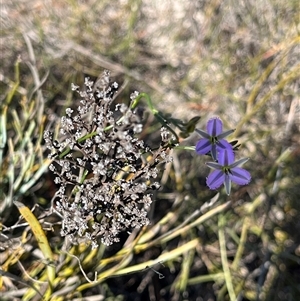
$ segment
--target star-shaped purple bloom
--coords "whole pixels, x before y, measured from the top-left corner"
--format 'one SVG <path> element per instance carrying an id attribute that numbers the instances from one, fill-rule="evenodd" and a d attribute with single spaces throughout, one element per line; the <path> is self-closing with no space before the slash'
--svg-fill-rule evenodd
<path id="1" fill-rule="evenodd" d="M 210 152 L 213 159 L 217 162 L 217 151 L 227 149 L 232 150 L 232 145 L 226 140 L 222 138 L 224 138 L 232 133 L 235 130 L 230 130 L 223 133 L 223 122 L 217 117 L 215 117 L 210 119 L 207 123 L 207 132 L 197 129 L 196 130 L 203 138 L 198 141 L 196 145 L 196 152 L 201 155 L 208 154 Z"/>
<path id="2" fill-rule="evenodd" d="M 207 185 L 210 189 L 215 189 L 219 188 L 223 183 L 227 193 L 229 196 L 231 189 L 231 181 L 239 185 L 245 185 L 249 183 L 251 179 L 250 173 L 246 170 L 237 166 L 241 165 L 248 161 L 249 158 L 244 158 L 239 160 L 235 162 L 234 152 L 227 149 L 221 149 L 218 153 L 218 162 L 209 162 L 205 164 L 211 168 L 216 170 L 209 174 L 206 181 Z"/>

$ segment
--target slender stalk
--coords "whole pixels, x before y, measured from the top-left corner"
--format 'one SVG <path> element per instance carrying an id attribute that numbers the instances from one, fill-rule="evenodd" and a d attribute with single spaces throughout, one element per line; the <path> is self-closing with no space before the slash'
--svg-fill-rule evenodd
<path id="1" fill-rule="evenodd" d="M 236 297 L 235 292 L 233 286 L 232 279 L 230 271 L 229 264 L 227 259 L 226 244 L 225 234 L 224 227 L 225 220 L 224 216 L 221 214 L 219 215 L 218 226 L 218 231 L 220 248 L 222 265 L 224 273 L 225 281 L 230 299 L 232 301 L 236 301 Z"/>

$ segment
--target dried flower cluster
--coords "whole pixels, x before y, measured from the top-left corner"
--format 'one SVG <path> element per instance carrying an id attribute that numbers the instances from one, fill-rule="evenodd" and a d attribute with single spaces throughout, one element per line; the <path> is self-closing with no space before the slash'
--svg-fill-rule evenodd
<path id="1" fill-rule="evenodd" d="M 165 128 L 162 128 L 162 140 L 160 145 L 155 151 L 138 137 L 143 128 L 141 117 L 130 105 L 121 104 L 113 105 L 114 97 L 117 92 L 118 83 L 110 83 L 109 72 L 105 71 L 100 79 L 95 84 L 87 78 L 85 81 L 86 91 L 80 91 L 78 86 L 72 85 L 72 90 L 77 91 L 81 98 L 80 105 L 75 113 L 71 108 L 66 109 L 66 116 L 61 117 L 60 134 L 56 141 L 51 132 L 45 131 L 44 136 L 47 146 L 51 151 L 50 158 L 55 159 L 49 168 L 56 176 L 55 181 L 60 187 L 57 192 L 54 204 L 55 210 L 61 215 L 63 220 L 61 232 L 63 236 L 68 236 L 74 244 L 82 241 L 91 242 L 94 248 L 98 246 L 98 237 L 105 246 L 119 241 L 118 234 L 125 229 L 130 229 L 143 226 L 148 224 L 147 211 L 152 201 L 151 192 L 159 188 L 159 183 L 151 181 L 158 176 L 158 164 L 172 160 L 168 153 L 168 135 Z M 131 96 L 131 104 L 139 93 L 135 92 Z"/>

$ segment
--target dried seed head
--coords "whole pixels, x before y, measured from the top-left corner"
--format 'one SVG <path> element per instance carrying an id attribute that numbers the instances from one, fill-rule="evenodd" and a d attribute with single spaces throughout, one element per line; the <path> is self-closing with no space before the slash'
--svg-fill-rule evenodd
<path id="1" fill-rule="evenodd" d="M 125 104 L 116 105 L 113 112 L 112 103 L 118 87 L 117 83 L 110 84 L 108 71 L 105 71 L 95 85 L 87 78 L 85 82 L 86 90 L 80 91 L 78 86 L 72 84 L 72 89 L 80 95 L 81 100 L 76 112 L 69 108 L 66 111 L 66 115 L 61 118 L 59 141 L 53 140 L 52 135 L 49 131 L 45 131 L 44 136 L 47 147 L 53 151 L 48 157 L 55 160 L 49 169 L 56 175 L 55 181 L 60 187 L 57 194 L 56 209 L 63 218 L 61 234 L 70 238 L 73 243 L 84 240 L 92 243 L 92 247 L 97 247 L 99 237 L 103 244 L 109 245 L 119 241 L 118 234 L 126 228 L 142 227 L 149 224 L 146 210 L 151 204 L 151 192 L 159 188 L 159 183 L 151 183 L 152 179 L 156 178 L 158 174 L 158 165 L 171 160 L 165 141 L 168 134 L 166 129 L 162 129 L 162 142 L 160 147 L 154 151 L 144 141 L 139 139 L 138 134 L 143 130 L 142 117 Z M 133 102 L 138 93 L 134 92 L 131 98 Z"/>

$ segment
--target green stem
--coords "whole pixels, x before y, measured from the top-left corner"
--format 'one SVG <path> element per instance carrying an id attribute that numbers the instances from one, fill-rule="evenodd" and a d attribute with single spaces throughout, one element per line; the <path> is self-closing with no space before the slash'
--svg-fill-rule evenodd
<path id="1" fill-rule="evenodd" d="M 153 104 L 149 95 L 145 93 L 140 93 L 134 100 L 131 105 L 131 109 L 132 109 L 136 108 L 141 98 L 145 98 L 148 106 L 152 113 L 159 122 L 165 127 L 175 136 L 176 142 L 177 144 L 179 139 L 178 136 L 174 130 L 167 124 L 167 120 L 159 113 L 159 111 L 154 108 Z"/>
<path id="2" fill-rule="evenodd" d="M 245 216 L 242 228 L 241 235 L 239 243 L 235 257 L 233 261 L 232 266 L 233 271 L 235 271 L 237 270 L 241 259 L 244 251 L 247 238 L 248 231 L 249 227 L 249 218 Z"/>
<path id="3" fill-rule="evenodd" d="M 225 282 L 227 287 L 228 293 L 231 301 L 235 301 L 237 300 L 233 286 L 229 265 L 227 257 L 226 246 L 225 232 L 224 229 L 225 217 L 221 214 L 219 215 L 218 226 L 219 242 L 220 246 L 221 258 L 222 265 L 224 273 Z"/>

